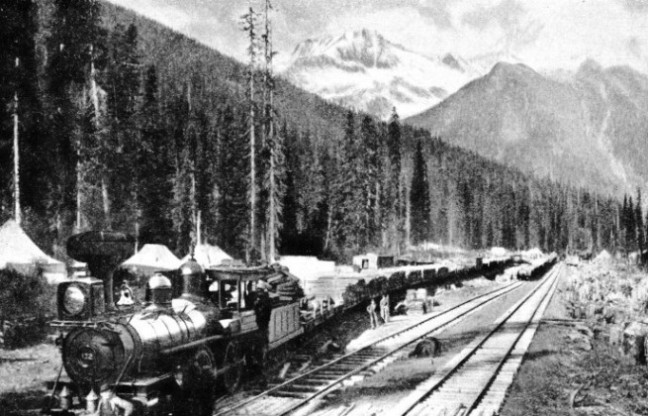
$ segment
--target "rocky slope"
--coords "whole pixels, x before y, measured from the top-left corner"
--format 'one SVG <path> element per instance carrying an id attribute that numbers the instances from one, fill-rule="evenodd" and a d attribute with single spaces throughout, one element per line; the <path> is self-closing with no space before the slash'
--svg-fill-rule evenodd
<path id="1" fill-rule="evenodd" d="M 616 194 L 632 191 L 648 179 L 648 101 L 648 77 L 626 67 L 603 68 L 592 61 L 585 61 L 576 73 L 549 78 L 522 64 L 499 63 L 486 75 L 470 83 L 435 107 L 406 120 L 410 124 L 425 128 L 449 142 L 474 151 L 485 156 L 540 176 L 549 176 L 562 181 Z"/>

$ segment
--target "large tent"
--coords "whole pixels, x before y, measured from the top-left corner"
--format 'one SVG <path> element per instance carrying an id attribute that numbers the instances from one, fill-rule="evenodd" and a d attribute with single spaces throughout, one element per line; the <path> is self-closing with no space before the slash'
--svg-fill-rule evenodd
<path id="1" fill-rule="evenodd" d="M 200 244 L 195 247 L 194 256 L 195 260 L 204 268 L 215 266 L 222 264 L 225 260 L 232 260 L 232 257 L 227 254 L 219 247 L 207 244 Z M 189 259 L 191 255 L 189 254 L 182 259 L 183 263 Z"/>
<path id="2" fill-rule="evenodd" d="M 40 270 L 50 283 L 65 277 L 66 273 L 65 264 L 47 255 L 37 246 L 14 220 L 8 220 L 0 229 L 0 269 L 5 269 L 10 268 L 25 273 L 30 273 Z"/>
<path id="3" fill-rule="evenodd" d="M 138 273 L 149 275 L 157 271 L 166 271 L 175 270 L 180 267 L 180 261 L 165 245 L 151 244 L 146 244 L 134 255 L 122 263 L 121 267 L 132 271 Z"/>

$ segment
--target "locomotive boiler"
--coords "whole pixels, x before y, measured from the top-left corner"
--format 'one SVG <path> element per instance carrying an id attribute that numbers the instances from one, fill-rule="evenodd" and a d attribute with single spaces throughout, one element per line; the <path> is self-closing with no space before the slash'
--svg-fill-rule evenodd
<path id="1" fill-rule="evenodd" d="M 217 389 L 233 392 L 241 381 L 244 364 L 255 362 L 261 364 L 268 349 L 278 346 L 304 333 L 299 321 L 299 301 L 290 299 L 275 299 L 273 303 L 263 289 L 267 277 L 277 273 L 270 267 L 241 268 L 204 270 L 193 260 L 188 260 L 178 271 L 167 276 L 156 274 L 148 281 L 147 300 L 141 307 L 120 309 L 110 302 L 106 290 L 112 290 L 112 282 L 106 283 L 106 276 L 75 279 L 59 284 L 57 291 L 58 319 L 50 324 L 60 330 L 59 344 L 61 349 L 64 375 L 60 375 L 51 387 L 57 399 L 45 411 L 51 415 L 66 415 L 78 413 L 80 409 L 91 408 L 101 386 L 109 385 L 121 397 L 132 401 L 141 414 L 158 414 L 178 411 L 184 414 L 210 414 Z M 115 255 L 115 247 L 122 243 L 113 235 L 105 234 L 90 236 L 105 241 L 112 238 L 111 245 L 68 245 L 68 251 L 88 260 L 99 262 L 104 271 L 122 256 Z M 92 259 L 79 254 L 79 250 L 93 251 Z M 111 258 L 99 254 L 112 251 Z M 90 270 L 102 270 L 95 265 Z"/>

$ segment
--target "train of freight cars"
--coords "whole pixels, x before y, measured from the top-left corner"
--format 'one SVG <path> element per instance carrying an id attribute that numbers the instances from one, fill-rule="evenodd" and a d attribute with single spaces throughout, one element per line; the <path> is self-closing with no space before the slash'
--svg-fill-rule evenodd
<path id="1" fill-rule="evenodd" d="M 44 413 L 51 415 L 76 415 L 83 409 L 93 409 L 100 389 L 105 386 L 133 404 L 138 414 L 210 414 L 217 391 L 232 392 L 238 388 L 245 370 L 262 371 L 268 352 L 280 350 L 339 313 L 380 294 L 431 283 L 435 283 L 495 272 L 509 266 L 513 259 L 483 261 L 479 259 L 474 266 L 455 270 L 433 265 L 407 266 L 387 269 L 384 276 L 349 285 L 343 295 L 344 303 L 304 313 L 304 301 L 295 285 L 280 268 L 270 266 L 202 269 L 193 259 L 184 263 L 178 272 L 165 276 L 157 273 L 148 282 L 147 303 L 124 309 L 114 306 L 110 266 L 117 264 L 116 256 L 102 256 L 101 250 L 112 250 L 126 240 L 123 235 L 102 233 L 81 236 L 68 245 L 69 255 L 89 263 L 91 273 L 103 278 L 88 277 L 62 282 L 57 289 L 58 319 L 50 324 L 61 332 L 59 338 L 63 366 L 56 379 L 50 383 L 51 393 Z M 91 245 L 88 239 L 102 240 Z"/>

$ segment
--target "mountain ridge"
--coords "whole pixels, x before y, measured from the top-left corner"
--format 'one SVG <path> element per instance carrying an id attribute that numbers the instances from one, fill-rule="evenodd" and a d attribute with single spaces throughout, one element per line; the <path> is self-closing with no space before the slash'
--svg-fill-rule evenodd
<path id="1" fill-rule="evenodd" d="M 302 88 L 335 103 L 361 111 L 365 111 L 384 119 L 390 116 L 395 106 L 402 116 L 413 115 L 439 102 L 481 72 L 466 60 L 449 53 L 442 56 L 432 57 L 416 53 L 399 44 L 389 41 L 376 31 L 362 30 L 348 31 L 340 35 L 308 39 L 296 45 L 288 64 L 282 73 L 289 81 Z"/>
<path id="2" fill-rule="evenodd" d="M 540 177 L 558 177 L 564 182 L 618 195 L 632 190 L 648 179 L 647 159 L 642 155 L 648 148 L 640 139 L 648 136 L 648 124 L 642 116 L 648 109 L 648 77 L 628 67 L 604 68 L 593 60 L 586 60 L 568 80 L 554 79 L 539 73 L 524 64 L 497 63 L 487 75 L 470 82 L 439 104 L 417 115 L 407 118 L 405 122 L 425 129 L 449 142 Z"/>

